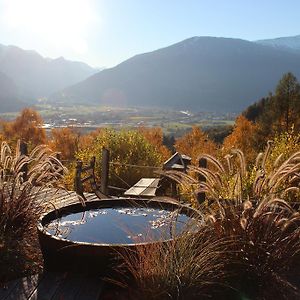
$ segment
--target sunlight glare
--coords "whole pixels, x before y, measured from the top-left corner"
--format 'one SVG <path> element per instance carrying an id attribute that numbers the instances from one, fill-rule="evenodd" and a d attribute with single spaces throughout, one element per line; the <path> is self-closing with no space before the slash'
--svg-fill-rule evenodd
<path id="1" fill-rule="evenodd" d="M 13 30 L 21 30 L 25 33 L 31 33 L 33 38 L 37 37 L 42 39 L 49 44 L 53 46 L 68 48 L 78 53 L 84 53 L 89 49 L 86 40 L 86 36 L 92 24 L 97 18 L 95 13 L 94 13 L 91 0 L 5 0 L 5 1 L 3 16 L 5 24 Z"/>

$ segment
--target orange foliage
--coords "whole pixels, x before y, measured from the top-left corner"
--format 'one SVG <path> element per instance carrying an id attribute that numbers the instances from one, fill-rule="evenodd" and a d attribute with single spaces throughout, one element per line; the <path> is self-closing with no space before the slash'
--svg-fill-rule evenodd
<path id="1" fill-rule="evenodd" d="M 92 131 L 87 134 L 80 136 L 79 143 L 79 151 L 87 148 L 91 146 L 93 142 L 100 134 L 102 130 L 103 129 L 99 128 L 97 129 Z"/>
<path id="2" fill-rule="evenodd" d="M 75 154 L 78 150 L 79 146 L 79 140 L 80 136 L 79 133 L 74 130 L 70 128 L 60 128 L 58 129 L 52 129 L 51 132 L 52 137 L 49 143 L 49 147 L 54 151 L 58 152 L 61 154 L 61 158 L 65 160 L 73 160 L 75 156 Z"/>
<path id="3" fill-rule="evenodd" d="M 168 148 L 164 145 L 163 144 L 163 132 L 161 128 L 157 127 L 153 128 L 139 127 L 138 131 L 145 137 L 147 141 L 151 143 L 162 156 L 163 159 L 166 160 L 170 157 L 171 154 Z"/>
<path id="4" fill-rule="evenodd" d="M 182 137 L 176 140 L 175 146 L 176 150 L 177 151 L 183 154 L 185 154 L 191 157 L 193 162 L 195 163 L 198 158 L 200 154 L 206 153 L 208 154 L 215 155 L 217 148 L 216 144 L 208 138 L 208 137 L 199 127 L 195 126 L 194 126 L 191 131 Z"/>
<path id="5" fill-rule="evenodd" d="M 17 118 L 13 121 L 7 122 L 3 121 L 1 122 L 2 132 L 3 138 L 8 141 L 14 143 L 19 139 L 27 143 L 32 147 L 42 144 L 46 143 L 46 135 L 45 131 L 42 127 L 43 121 L 41 117 L 38 112 L 34 110 L 29 108 L 25 108 Z"/>
<path id="6" fill-rule="evenodd" d="M 243 151 L 247 161 L 253 161 L 257 154 L 255 150 L 256 149 L 255 145 L 256 141 L 257 125 L 248 120 L 242 115 L 237 117 L 233 131 L 230 135 L 225 138 L 223 145 L 223 150 L 227 153 L 233 148 L 237 148 Z"/>

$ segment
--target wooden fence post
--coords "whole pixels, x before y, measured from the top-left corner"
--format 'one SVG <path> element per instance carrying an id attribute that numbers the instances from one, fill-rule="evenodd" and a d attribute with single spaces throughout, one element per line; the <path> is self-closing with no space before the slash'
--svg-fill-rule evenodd
<path id="1" fill-rule="evenodd" d="M 23 155 L 27 156 L 28 154 L 28 148 L 27 143 L 26 143 L 22 141 L 20 143 L 20 154 Z M 23 181 L 26 181 L 27 180 L 28 168 L 28 164 L 26 163 L 22 166 L 21 171 L 22 173 L 23 171 Z"/>
<path id="2" fill-rule="evenodd" d="M 199 203 L 200 204 L 204 202 L 206 197 L 205 192 L 200 192 L 202 193 L 198 193 L 197 198 L 197 200 Z M 201 168 L 207 168 L 207 160 L 204 158 L 203 158 L 199 159 L 198 167 L 199 166 Z M 202 175 L 200 173 L 198 178 L 200 183 L 206 181 L 206 178 Z"/>
<path id="3" fill-rule="evenodd" d="M 75 175 L 74 180 L 74 189 L 76 192 L 78 194 L 82 196 L 84 191 L 84 189 L 81 180 L 81 175 L 83 166 L 83 162 L 81 160 L 77 160 L 76 165 Z"/>
<path id="4" fill-rule="evenodd" d="M 102 151 L 101 171 L 101 181 L 100 190 L 104 195 L 108 195 L 108 186 L 109 168 L 109 150 L 105 148 L 103 148 Z"/>

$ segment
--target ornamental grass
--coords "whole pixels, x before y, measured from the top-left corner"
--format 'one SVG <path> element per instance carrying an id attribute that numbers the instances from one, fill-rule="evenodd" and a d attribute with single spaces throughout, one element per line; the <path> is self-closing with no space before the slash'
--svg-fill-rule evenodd
<path id="1" fill-rule="evenodd" d="M 36 222 L 39 217 L 46 207 L 45 200 L 45 195 L 48 188 L 54 186 L 63 175 L 66 170 L 60 162 L 50 150 L 45 146 L 39 146 L 35 148 L 27 155 L 21 154 L 19 142 L 14 153 L 5 141 L 1 144 L 0 159 L 0 283 L 27 273 L 35 271 L 41 265 L 41 257 L 39 253 L 36 232 Z"/>

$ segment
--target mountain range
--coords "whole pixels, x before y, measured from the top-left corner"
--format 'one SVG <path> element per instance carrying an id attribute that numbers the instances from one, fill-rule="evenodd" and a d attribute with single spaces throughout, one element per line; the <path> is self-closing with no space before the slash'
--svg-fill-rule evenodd
<path id="1" fill-rule="evenodd" d="M 296 35 L 298 36 L 284 37 L 272 39 L 260 40 L 256 42 L 263 45 L 271 46 L 272 47 L 290 51 L 300 53 L 300 35 Z"/>
<path id="2" fill-rule="evenodd" d="M 283 41 L 274 48 L 272 41 L 262 41 L 252 42 L 240 39 L 207 37 L 193 37 L 168 47 L 151 52 L 134 56 L 113 68 L 104 70 L 79 83 L 67 88 L 51 97 L 52 101 L 69 102 L 78 102 L 87 101 L 91 103 L 121 106 L 150 106 L 203 111 L 232 111 L 239 112 L 273 90 L 284 73 L 292 72 L 300 78 L 300 51 L 288 51 Z"/>
<path id="3" fill-rule="evenodd" d="M 0 96 L 1 102 L 0 111 L 14 110 L 29 103 L 34 103 L 39 98 L 46 97 L 55 92 L 85 79 L 98 71 L 84 63 L 70 61 L 66 60 L 62 57 L 55 59 L 44 58 L 35 51 L 24 50 L 15 46 L 8 46 L 0 45 L 0 72 L 3 74 L 0 77 Z"/>
<path id="4" fill-rule="evenodd" d="M 217 111 L 240 112 L 248 106 L 273 90 L 284 73 L 292 72 L 300 79 L 300 35 L 298 36 L 256 41 L 249 41 L 240 39 L 208 37 L 196 37 L 190 38 L 165 48 L 134 56 L 114 67 L 99 72 L 83 63 L 67 61 L 63 58 L 53 59 L 44 58 L 34 51 L 26 51 L 14 46 L 0 46 L 0 111 L 15 109 L 29 102 L 34 103 L 39 97 L 45 97 L 53 104 L 67 105 L 73 103 L 118 106 L 162 107 L 176 109 L 203 111 Z"/>

